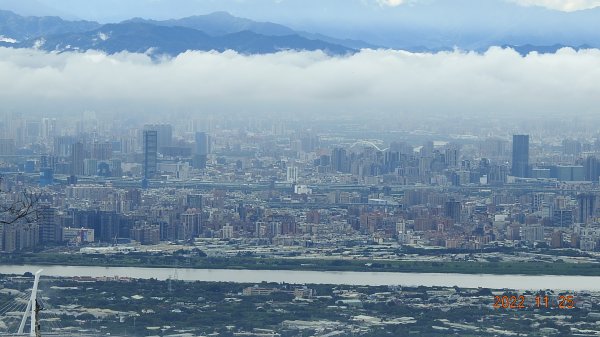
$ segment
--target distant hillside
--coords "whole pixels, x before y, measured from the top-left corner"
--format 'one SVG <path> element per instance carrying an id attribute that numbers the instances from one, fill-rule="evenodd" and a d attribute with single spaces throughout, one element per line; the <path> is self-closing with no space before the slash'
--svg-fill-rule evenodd
<path id="1" fill-rule="evenodd" d="M 554 53 L 563 48 L 571 48 L 575 50 L 591 49 L 594 48 L 588 45 L 574 46 L 569 46 L 560 44 L 556 44 L 551 46 L 537 46 L 529 44 L 521 45 L 517 46 L 511 45 L 504 45 L 503 48 L 512 48 L 520 54 L 524 56 L 532 52 L 536 52 L 541 54 Z"/>
<path id="2" fill-rule="evenodd" d="M 36 17 L 30 16 L 21 16 L 9 11 L 0 11 L 0 46 L 20 48 L 37 48 L 51 52 L 80 51 L 95 49 L 111 53 L 124 51 L 137 52 L 150 52 L 154 55 L 160 54 L 175 55 L 188 50 L 215 51 L 233 50 L 247 54 L 258 54 L 271 53 L 283 50 L 322 50 L 329 54 L 340 55 L 354 52 L 363 48 L 377 49 L 381 47 L 356 39 L 341 39 L 321 34 L 294 30 L 286 26 L 269 22 L 259 22 L 244 18 L 236 17 L 226 12 L 221 12 L 162 21 L 135 18 L 119 23 L 103 25 L 89 21 L 68 21 L 55 16 Z M 484 52 L 492 46 L 511 47 L 524 56 L 530 52 L 551 53 L 563 47 L 571 47 L 575 49 L 595 48 L 593 44 L 579 43 L 575 40 L 568 40 L 574 43 L 545 43 L 554 40 L 552 36 L 546 37 L 544 41 L 533 37 L 528 38 L 513 27 L 497 34 L 488 35 L 474 42 L 466 43 L 458 40 L 474 37 L 450 31 L 445 32 L 406 26 L 395 33 L 393 38 L 402 40 L 400 49 L 415 52 L 435 52 L 452 50 L 457 47 L 463 50 Z M 542 12 L 553 17 L 563 17 L 562 14 Z M 599 11 L 591 11 L 583 14 L 590 16 Z M 383 44 L 382 48 L 391 48 L 394 46 Z M 415 9 L 408 7 L 404 10 L 410 12 Z M 523 9 L 530 11 L 539 11 L 535 9 Z"/>
<path id="3" fill-rule="evenodd" d="M 296 31 L 286 26 L 274 23 L 266 22 L 259 22 L 243 18 L 236 17 L 226 12 L 216 12 L 211 14 L 194 16 L 178 19 L 167 20 L 163 21 L 149 20 L 138 18 L 128 20 L 128 22 L 138 22 L 164 26 L 175 26 L 191 28 L 199 30 L 211 35 L 216 36 L 237 33 L 244 31 L 250 31 L 258 34 L 270 36 L 281 36 L 298 35 L 305 38 L 313 40 L 319 40 L 348 47 L 353 49 L 370 48 L 375 49 L 377 46 L 363 41 L 350 39 L 339 39 L 321 34 Z"/>
<path id="4" fill-rule="evenodd" d="M 189 28 L 160 26 L 146 23 L 127 22 L 118 24 L 109 24 L 88 32 L 50 35 L 27 40 L 13 45 L 17 47 L 36 48 L 54 52 L 96 50 L 112 53 L 117 53 L 123 51 L 144 53 L 149 51 L 153 54 L 160 54 L 175 55 L 190 50 L 209 51 L 213 50 L 218 51 L 233 50 L 247 54 L 257 54 L 272 53 L 284 50 L 322 50 L 331 54 L 344 54 L 353 52 L 354 50 L 346 47 L 317 40 L 306 39 L 297 35 L 277 36 L 268 36 L 246 31 L 218 36 L 212 36 L 198 30 Z"/>
<path id="5" fill-rule="evenodd" d="M 262 23 L 235 17 L 223 12 L 174 20 L 160 21 L 133 19 L 122 23 L 102 25 L 95 22 L 81 21 L 68 21 L 55 17 L 25 17 L 6 11 L 0 11 L 0 46 L 23 48 L 36 48 L 53 52 L 98 50 L 110 53 L 115 53 L 123 51 L 174 55 L 190 50 L 208 51 L 212 50 L 219 51 L 232 50 L 247 54 L 259 54 L 270 53 L 286 50 L 306 50 L 310 51 L 321 50 L 327 53 L 338 55 L 354 52 L 355 48 L 337 42 L 332 38 L 326 41 L 320 39 L 304 37 L 287 27 L 272 23 Z"/>
<path id="6" fill-rule="evenodd" d="M 226 12 L 216 12 L 211 14 L 194 16 L 178 19 L 174 19 L 162 21 L 151 20 L 147 20 L 139 18 L 135 18 L 124 22 L 125 23 L 129 22 L 144 23 L 160 26 L 172 26 L 185 27 L 199 30 L 213 36 L 225 35 L 245 31 L 250 31 L 258 34 L 270 36 L 283 36 L 297 34 L 294 30 L 285 26 L 273 23 L 265 22 L 258 22 L 243 18 L 236 17 Z"/>
<path id="7" fill-rule="evenodd" d="M 102 26 L 98 23 L 89 21 L 67 21 L 55 16 L 35 17 L 26 17 L 18 15 L 9 11 L 0 10 L 0 35 L 6 39 L 10 39 L 18 41 L 23 41 L 32 38 L 49 35 L 58 34 L 83 32 L 92 30 Z"/>

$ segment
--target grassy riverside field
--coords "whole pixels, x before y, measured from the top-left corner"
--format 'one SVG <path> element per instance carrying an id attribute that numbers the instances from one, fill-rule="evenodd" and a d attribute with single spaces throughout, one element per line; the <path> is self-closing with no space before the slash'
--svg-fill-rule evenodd
<path id="1" fill-rule="evenodd" d="M 437 262 L 378 260 L 343 260 L 321 259 L 283 259 L 248 257 L 217 258 L 213 257 L 168 255 L 155 255 L 140 253 L 116 254 L 108 255 L 90 254 L 29 253 L 14 255 L 0 255 L 0 263 L 6 265 L 24 265 L 28 264 L 47 265 L 94 266 L 171 268 L 214 269 L 278 270 L 335 271 L 382 272 L 424 273 L 494 274 L 501 275 L 561 275 L 600 276 L 600 264 L 589 263 L 537 262 Z"/>

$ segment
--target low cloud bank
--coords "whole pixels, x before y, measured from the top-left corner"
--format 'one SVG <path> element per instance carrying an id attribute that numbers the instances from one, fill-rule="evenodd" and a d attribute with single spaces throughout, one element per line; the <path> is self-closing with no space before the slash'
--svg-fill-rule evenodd
<path id="1" fill-rule="evenodd" d="M 327 115 L 348 114 L 416 118 L 440 114 L 472 116 L 492 115 L 525 116 L 563 115 L 567 118 L 598 113 L 600 105 L 600 51 L 563 49 L 554 54 L 530 54 L 524 57 L 510 49 L 493 48 L 482 54 L 458 51 L 423 54 L 389 50 L 366 50 L 350 56 L 332 57 L 319 52 L 283 52 L 267 55 L 241 55 L 234 52 L 187 52 L 175 58 L 154 61 L 145 55 L 124 53 L 111 55 L 96 52 L 51 54 L 33 50 L 0 48 L 0 112 L 15 112 L 39 115 L 64 115 L 95 111 L 98 115 L 127 114 L 134 116 L 158 116 L 173 113 L 205 114 L 210 113 L 290 115 Z"/>

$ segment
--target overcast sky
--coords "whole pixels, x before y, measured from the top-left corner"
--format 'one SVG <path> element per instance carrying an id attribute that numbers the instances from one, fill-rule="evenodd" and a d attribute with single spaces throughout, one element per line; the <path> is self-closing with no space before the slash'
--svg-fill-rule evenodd
<path id="1" fill-rule="evenodd" d="M 418 6 L 422 4 L 435 3 L 439 1 L 427 0 L 288 0 L 129 0 L 125 1 L 119 0 L 38 0 L 48 6 L 83 17 L 91 17 L 95 16 L 99 19 L 122 16 L 126 17 L 146 15 L 155 17 L 166 16 L 180 16 L 192 13 L 200 14 L 212 11 L 225 10 L 256 17 L 263 16 L 273 17 L 279 15 L 291 16 L 307 12 L 318 13 L 333 19 L 337 13 L 341 12 L 347 15 L 360 16 L 360 10 L 373 10 L 377 7 L 397 9 L 403 6 Z M 600 0 L 501 0 L 507 2 L 513 2 L 525 6 L 538 6 L 561 11 L 573 11 L 593 8 L 600 5 Z M 442 0 L 448 3 L 454 2 L 460 5 L 464 1 L 450 0 Z M 493 2 L 496 0 L 477 0 L 477 2 Z M 295 8 L 296 12 L 285 14 L 291 9 Z"/>
<path id="2" fill-rule="evenodd" d="M 176 58 L 155 63 L 144 55 L 132 54 L 105 55 L 97 52 L 52 54 L 29 50 L 0 49 L 0 101 L 5 112 L 33 112 L 77 114 L 86 111 L 153 116 L 170 112 L 202 113 L 295 114 L 358 114 L 364 116 L 420 117 L 435 114 L 490 115 L 498 114 L 514 116 L 531 115 L 546 116 L 551 115 L 594 114 L 600 104 L 600 51 L 594 50 L 576 52 L 567 48 L 555 54 L 521 56 L 512 50 L 495 48 L 484 54 L 458 52 L 430 54 L 414 54 L 397 51 L 366 51 L 347 57 L 331 57 L 318 52 L 284 52 L 270 55 L 244 56 L 232 52 L 220 53 L 187 52 Z"/>
<path id="3" fill-rule="evenodd" d="M 39 0 L 42 4 L 65 11 L 71 11 L 76 15 L 88 17 L 106 15 L 107 17 L 120 15 L 124 17 L 139 16 L 143 13 L 147 15 L 157 17 L 162 16 L 185 15 L 191 13 L 204 13 L 212 11 L 227 10 L 256 17 L 262 15 L 269 16 L 284 15 L 288 16 L 298 15 L 298 12 L 287 14 L 283 13 L 291 9 L 300 10 L 300 13 L 320 13 L 333 19 L 336 13 L 342 12 L 347 15 L 360 16 L 360 10 L 375 10 L 376 7 L 397 9 L 404 6 L 415 6 L 440 2 L 433 0 L 295 0 L 130 0 L 126 1 L 118 0 Z M 500 0 L 507 2 L 512 2 L 524 6 L 538 6 L 560 11 L 573 11 L 589 9 L 600 6 L 600 0 Z M 442 0 L 447 3 L 455 3 L 460 6 L 465 1 L 451 0 Z M 497 0 L 477 0 L 477 2 L 494 2 Z"/>
<path id="4" fill-rule="evenodd" d="M 537 6 L 554 10 L 568 12 L 588 9 L 600 6 L 600 0 L 125 0 L 0 0 L 0 8 L 11 9 L 28 14 L 32 13 L 36 14 L 53 12 L 89 20 L 108 21 L 117 21 L 135 17 L 160 18 L 175 18 L 218 11 L 228 11 L 235 14 L 257 19 L 267 19 L 285 22 L 300 22 L 327 19 L 335 21 L 339 19 L 356 20 L 360 18 L 371 20 L 373 14 L 379 15 L 383 12 L 393 13 L 398 12 L 407 7 L 426 7 L 432 5 L 440 8 L 455 7 L 467 13 L 472 10 L 468 7 L 483 8 L 494 8 L 499 3 L 516 3 L 523 6 Z M 434 10 L 430 10 L 434 16 Z"/>

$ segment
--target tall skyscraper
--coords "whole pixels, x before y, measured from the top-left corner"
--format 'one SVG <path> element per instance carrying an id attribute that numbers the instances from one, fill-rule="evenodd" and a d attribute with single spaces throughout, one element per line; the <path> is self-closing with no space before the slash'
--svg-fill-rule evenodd
<path id="1" fill-rule="evenodd" d="M 162 148 L 168 147 L 172 145 L 172 126 L 169 124 L 149 124 L 144 126 L 144 131 L 157 131 L 157 148 L 160 153 Z"/>
<path id="2" fill-rule="evenodd" d="M 109 160 L 112 158 L 113 148 L 113 144 L 110 142 L 102 142 L 100 143 L 93 143 L 92 146 L 91 157 L 92 159 L 103 160 Z"/>
<path id="3" fill-rule="evenodd" d="M 299 173 L 298 167 L 294 166 L 291 166 L 287 167 L 287 182 L 294 183 L 296 183 L 298 180 L 298 171 Z"/>
<path id="4" fill-rule="evenodd" d="M 444 209 L 444 215 L 449 218 L 454 220 L 458 224 L 461 220 L 461 212 L 462 206 L 460 201 L 452 200 L 450 200 L 445 202 Z"/>
<path id="5" fill-rule="evenodd" d="M 157 160 L 158 142 L 157 131 L 153 130 L 147 130 L 143 132 L 143 177 L 145 180 L 150 179 L 154 177 L 157 171 Z"/>
<path id="6" fill-rule="evenodd" d="M 342 148 L 335 148 L 332 150 L 331 159 L 331 166 L 333 171 L 342 172 L 346 173 L 349 172 L 349 164 L 346 150 Z"/>
<path id="7" fill-rule="evenodd" d="M 578 208 L 578 218 L 577 220 L 581 223 L 588 223 L 595 217 L 596 211 L 596 195 L 589 193 L 583 193 L 578 195 L 577 194 Z"/>
<path id="8" fill-rule="evenodd" d="M 595 156 L 588 156 L 584 162 L 585 178 L 586 181 L 598 182 L 599 181 L 600 173 L 600 166 L 598 160 Z"/>
<path id="9" fill-rule="evenodd" d="M 529 169 L 529 135 L 513 135 L 512 167 L 511 174 L 516 177 L 528 177 Z"/>
<path id="10" fill-rule="evenodd" d="M 95 159 L 88 158 L 84 160 L 84 175 L 89 176 L 93 176 L 97 175 L 98 165 L 98 161 Z"/>
<path id="11" fill-rule="evenodd" d="M 195 136 L 196 145 L 195 154 L 202 155 L 209 155 L 211 152 L 210 136 L 207 133 L 203 132 L 197 132 Z"/>
<path id="12" fill-rule="evenodd" d="M 72 146 L 76 141 L 75 137 L 71 136 L 59 136 L 54 138 L 54 150 L 53 154 L 59 157 L 63 157 L 67 158 L 70 154 L 70 150 Z"/>
<path id="13" fill-rule="evenodd" d="M 210 137 L 207 133 L 203 132 L 197 132 L 195 136 L 195 145 L 193 157 L 193 164 L 194 168 L 202 169 L 206 168 L 207 158 L 211 151 L 211 144 Z"/>
<path id="14" fill-rule="evenodd" d="M 13 139 L 0 139 L 0 155 L 13 155 L 16 153 L 16 149 L 15 140 Z"/>
<path id="15" fill-rule="evenodd" d="M 460 152 L 459 147 L 455 145 L 451 145 L 445 149 L 445 163 L 448 167 L 455 168 L 459 166 Z"/>
<path id="16" fill-rule="evenodd" d="M 51 205 L 47 204 L 41 204 L 38 210 L 38 222 L 40 231 L 39 236 L 40 241 L 44 243 L 56 242 L 60 242 L 62 234 L 60 224 L 56 220 L 56 208 L 51 207 Z"/>
<path id="17" fill-rule="evenodd" d="M 42 121 L 42 125 L 41 134 L 42 138 L 46 140 L 50 140 L 54 138 L 56 136 L 57 130 L 57 122 L 56 118 L 43 118 Z"/>
<path id="18" fill-rule="evenodd" d="M 85 154 L 84 143 L 78 142 L 71 145 L 71 174 L 76 176 L 77 175 L 84 175 L 84 164 Z"/>

